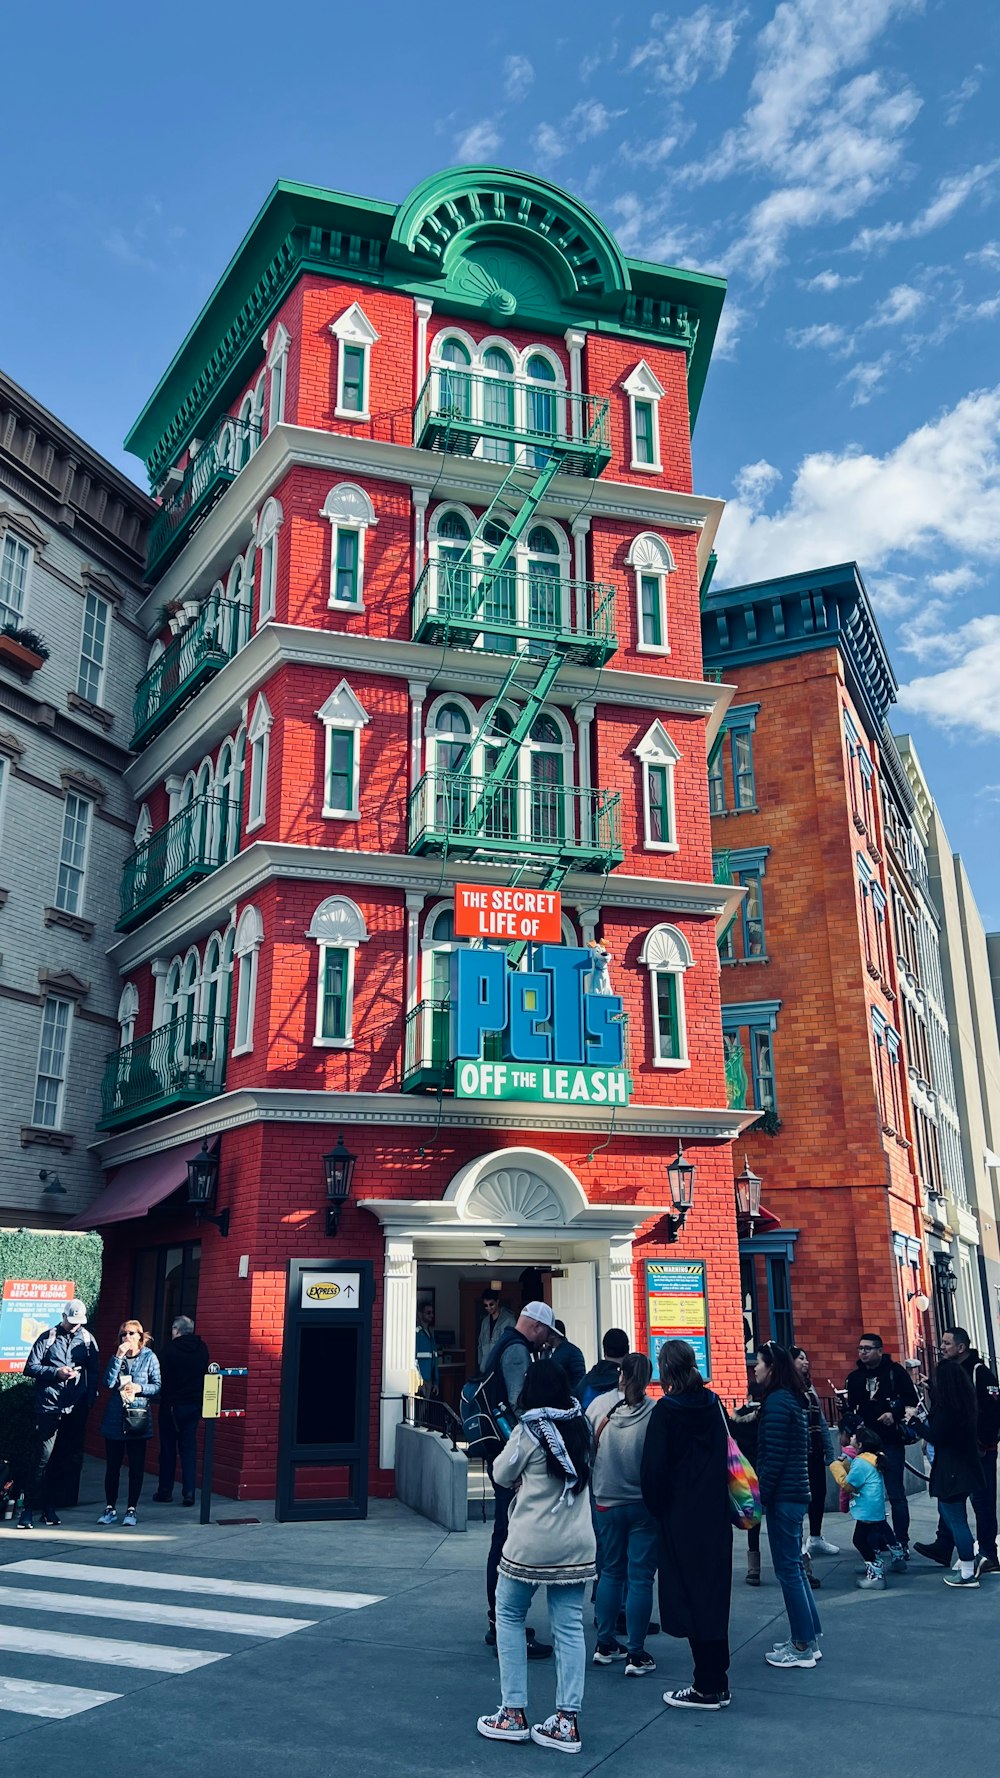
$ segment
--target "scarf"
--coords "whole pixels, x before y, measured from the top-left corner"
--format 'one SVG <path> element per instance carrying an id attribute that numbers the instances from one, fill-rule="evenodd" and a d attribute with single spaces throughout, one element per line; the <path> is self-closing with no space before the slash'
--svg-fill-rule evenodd
<path id="1" fill-rule="evenodd" d="M 514 1457 L 518 1454 L 522 1429 L 526 1426 L 537 1441 L 545 1446 L 563 1470 L 565 1479 L 561 1495 L 551 1510 L 555 1512 L 562 1506 L 571 1507 L 573 1498 L 573 1485 L 578 1479 L 577 1472 L 565 1444 L 558 1422 L 582 1417 L 582 1409 L 576 1404 L 569 1409 L 540 1408 L 526 1411 L 519 1422 Z"/>

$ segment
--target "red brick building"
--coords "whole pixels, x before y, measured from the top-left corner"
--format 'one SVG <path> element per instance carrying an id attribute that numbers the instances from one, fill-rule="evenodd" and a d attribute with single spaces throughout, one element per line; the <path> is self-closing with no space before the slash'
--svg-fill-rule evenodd
<path id="1" fill-rule="evenodd" d="M 884 721 L 897 687 L 858 569 L 850 564 L 710 593 L 701 616 L 705 661 L 737 685 L 710 768 L 710 801 L 717 874 L 746 889 L 742 908 L 721 942 L 723 1021 L 729 1101 L 762 1113 L 741 1144 L 760 1178 L 767 1216 L 740 1233 L 742 1284 L 748 1342 L 770 1336 L 806 1347 L 819 1388 L 844 1381 L 861 1329 L 880 1331 L 889 1349 L 906 1357 L 923 1351 L 925 1332 L 917 1300 L 928 1288 L 922 1242 L 921 1185 L 915 1148 L 897 956 L 887 911 L 891 886 L 883 826 Z"/>
<path id="2" fill-rule="evenodd" d="M 707 1313 L 710 1374 L 727 1393 L 744 1381 L 730 1143 L 745 1119 L 725 1103 L 716 935 L 735 897 L 713 881 L 704 760 L 731 692 L 703 678 L 698 599 L 721 504 L 693 494 L 690 441 L 724 291 L 717 279 L 628 261 L 604 226 L 573 198 L 542 180 L 478 167 L 429 179 L 398 207 L 299 186 L 277 185 L 129 436 L 163 504 L 150 540 L 149 668 L 137 691 L 132 788 L 142 812 L 122 888 L 120 1048 L 109 1058 L 103 1091 L 107 1195 L 88 1215 L 106 1232 L 105 1313 L 133 1309 L 163 1338 L 171 1315 L 189 1307 L 219 1361 L 250 1366 L 245 1418 L 220 1430 L 220 1484 L 240 1496 L 277 1494 L 280 1514 L 357 1511 L 392 1484 L 395 1429 L 412 1383 L 417 1295 L 434 1300 L 447 1401 L 475 1369 L 476 1302 L 491 1277 L 519 1307 L 519 1274 L 529 1266 L 589 1356 L 612 1323 L 648 1339 L 645 1260 L 683 1260 L 662 1284 L 667 1326 Z M 626 1023 L 629 1103 L 590 1099 L 590 1070 L 577 1069 L 572 1103 L 456 1094 L 449 1008 L 456 883 L 560 892 L 562 945 L 604 940 Z M 228 1233 L 196 1221 L 183 1184 L 187 1159 L 207 1140 L 219 1157 L 213 1214 L 228 1212 Z M 692 1214 L 672 1244 L 666 1171 L 680 1144 L 697 1169 Z M 324 1160 L 339 1136 L 355 1161 L 349 1199 L 329 1222 Z M 506 959 L 546 994 L 544 954 L 518 945 Z M 559 1063 L 558 1036 L 537 1012 L 532 1036 Z M 580 992 L 598 987 L 579 963 Z"/>

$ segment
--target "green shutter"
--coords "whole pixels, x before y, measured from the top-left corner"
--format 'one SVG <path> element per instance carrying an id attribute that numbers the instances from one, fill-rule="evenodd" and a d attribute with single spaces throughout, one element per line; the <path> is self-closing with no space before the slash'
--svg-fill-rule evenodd
<path id="1" fill-rule="evenodd" d="M 323 1002 L 322 1006 L 321 1035 L 324 1039 L 344 1040 L 347 1036 L 347 989 L 349 952 L 345 949 L 329 947 L 324 948 L 324 962 L 322 986 Z"/>
<path id="2" fill-rule="evenodd" d="M 634 404 L 635 428 L 634 451 L 635 461 L 645 464 L 652 464 L 657 460 L 654 448 L 653 409 L 652 403 L 636 400 Z"/>
<path id="3" fill-rule="evenodd" d="M 358 582 L 359 536 L 357 531 L 340 527 L 337 531 L 337 544 L 334 595 L 336 601 L 348 604 L 356 604 L 358 600 Z"/>
<path id="4" fill-rule="evenodd" d="M 653 647 L 661 647 L 663 643 L 661 612 L 661 586 L 659 577 L 654 575 L 641 575 L 640 581 L 641 625 L 641 640 L 643 644 Z"/>
<path id="5" fill-rule="evenodd" d="M 329 773 L 327 787 L 327 808 L 348 811 L 353 809 L 354 750 L 355 736 L 354 730 L 342 729 L 332 729 L 330 733 L 329 756 Z"/>

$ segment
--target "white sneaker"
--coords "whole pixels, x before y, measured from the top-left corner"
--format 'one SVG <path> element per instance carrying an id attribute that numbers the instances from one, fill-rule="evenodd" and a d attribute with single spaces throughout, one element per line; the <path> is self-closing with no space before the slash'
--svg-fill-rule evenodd
<path id="1" fill-rule="evenodd" d="M 124 1527 L 133 1528 L 137 1525 L 137 1516 L 135 1508 L 128 1508 L 125 1513 L 122 1522 Z"/>
<path id="2" fill-rule="evenodd" d="M 813 1650 L 816 1662 L 820 1662 L 823 1658 L 823 1652 L 818 1637 L 814 1641 L 813 1646 Z M 791 1646 L 791 1639 L 787 1638 L 772 1645 L 774 1652 L 779 1652 Z"/>
<path id="3" fill-rule="evenodd" d="M 834 1555 L 840 1553 L 840 1548 L 821 1536 L 810 1536 L 807 1541 L 806 1552 L 810 1555 Z"/>
<path id="4" fill-rule="evenodd" d="M 766 1652 L 764 1659 L 770 1666 L 781 1668 L 813 1668 L 817 1663 L 815 1645 L 811 1642 L 800 1648 L 790 1641 L 781 1647 Z"/>
<path id="5" fill-rule="evenodd" d="M 118 1515 L 115 1506 L 108 1505 L 98 1521 L 100 1525 L 108 1526 L 117 1522 Z"/>

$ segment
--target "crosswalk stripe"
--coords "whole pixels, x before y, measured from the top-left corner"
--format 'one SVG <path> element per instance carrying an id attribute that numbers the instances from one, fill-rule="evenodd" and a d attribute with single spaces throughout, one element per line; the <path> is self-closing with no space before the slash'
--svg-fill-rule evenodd
<path id="1" fill-rule="evenodd" d="M 0 1584 L 0 1606 L 25 1610 L 60 1612 L 128 1620 L 134 1623 L 158 1624 L 180 1628 L 200 1628 L 258 1637 L 262 1639 L 278 1638 L 312 1626 L 312 1620 L 200 1608 L 157 1601 L 98 1598 Z"/>
<path id="2" fill-rule="evenodd" d="M 119 1698 L 123 1694 L 0 1676 L 0 1710 L 51 1719 L 62 1720 Z"/>
<path id="3" fill-rule="evenodd" d="M 42 1631 L 0 1624 L 0 1650 L 133 1668 L 141 1670 L 180 1674 L 227 1658 L 225 1654 L 123 1640 L 49 1631 Z"/>
<path id="4" fill-rule="evenodd" d="M 41 1578 L 53 1578 L 158 1591 L 173 1591 L 307 1606 L 313 1609 L 358 1609 L 381 1602 L 383 1596 L 355 1592 L 335 1591 L 247 1582 L 183 1574 L 47 1560 L 26 1560 L 0 1565 L 2 1574 L 19 1573 Z"/>

